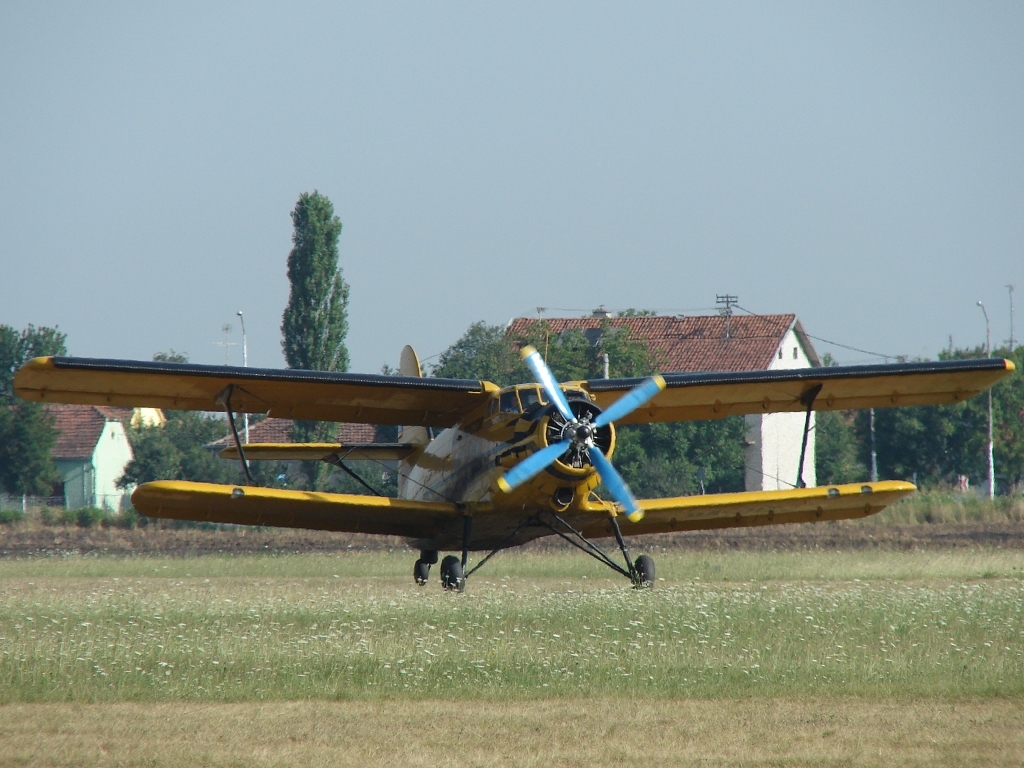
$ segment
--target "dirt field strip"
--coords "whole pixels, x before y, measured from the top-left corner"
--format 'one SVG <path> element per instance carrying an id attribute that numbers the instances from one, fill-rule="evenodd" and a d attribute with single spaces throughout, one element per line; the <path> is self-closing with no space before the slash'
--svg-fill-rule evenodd
<path id="1" fill-rule="evenodd" d="M 675 701 L 561 699 L 523 703 L 453 702 L 288 702 L 225 704 L 8 705 L 0 708 L 0 766 L 152 766 L 355 766 L 378 765 L 429 766 L 621 766 L 642 763 L 663 766 L 767 766 L 790 765 L 855 766 L 1019 766 L 1024 752 L 1024 701 L 1015 698 L 953 703 L 936 700 L 902 702 L 855 699 L 778 699 Z"/>

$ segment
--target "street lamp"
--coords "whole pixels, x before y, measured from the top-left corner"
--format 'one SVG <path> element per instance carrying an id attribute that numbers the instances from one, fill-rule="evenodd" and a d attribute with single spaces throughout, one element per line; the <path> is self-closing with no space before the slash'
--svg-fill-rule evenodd
<path id="1" fill-rule="evenodd" d="M 987 446 L 988 462 L 988 496 L 990 499 L 994 498 L 995 490 L 994 462 L 993 445 L 993 422 L 992 399 L 991 387 L 987 390 L 988 406 L 988 442 Z M 977 304 L 982 310 L 985 318 L 986 326 L 986 357 L 991 357 L 991 346 L 989 318 L 983 302 L 979 300 Z"/>
<path id="2" fill-rule="evenodd" d="M 1009 350 L 1012 356 L 1015 341 L 1014 336 L 1014 318 L 1013 295 L 1014 287 L 1011 283 L 1005 286 L 1008 290 L 1009 294 L 1010 316 L 1010 327 Z"/>
<path id="3" fill-rule="evenodd" d="M 243 367 L 247 367 L 247 339 L 242 311 L 238 311 L 237 316 L 239 317 L 242 331 L 243 343 L 242 341 L 243 351 Z M 247 445 L 249 441 L 249 425 L 248 414 L 244 412 L 243 417 L 244 434 L 245 442 Z"/>

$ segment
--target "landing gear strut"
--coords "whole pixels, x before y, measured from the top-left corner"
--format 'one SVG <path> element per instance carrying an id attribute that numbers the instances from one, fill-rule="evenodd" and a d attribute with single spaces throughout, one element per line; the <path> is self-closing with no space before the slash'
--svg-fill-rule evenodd
<path id="1" fill-rule="evenodd" d="M 417 585 L 425 585 L 428 581 L 431 565 L 438 563 L 438 552 L 435 550 L 421 550 L 420 557 L 416 562 L 414 566 L 414 579 Z"/>

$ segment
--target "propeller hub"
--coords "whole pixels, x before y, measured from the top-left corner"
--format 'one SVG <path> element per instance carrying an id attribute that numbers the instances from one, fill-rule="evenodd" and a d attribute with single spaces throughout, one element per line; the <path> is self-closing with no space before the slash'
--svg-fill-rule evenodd
<path id="1" fill-rule="evenodd" d="M 576 427 L 574 436 L 577 442 L 588 443 L 592 440 L 593 434 L 593 429 L 591 425 L 587 424 L 582 424 Z"/>

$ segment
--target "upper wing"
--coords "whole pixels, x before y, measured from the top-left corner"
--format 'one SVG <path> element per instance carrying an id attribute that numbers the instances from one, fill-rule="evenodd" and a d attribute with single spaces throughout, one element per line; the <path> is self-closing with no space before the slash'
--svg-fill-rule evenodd
<path id="1" fill-rule="evenodd" d="M 971 359 L 932 362 L 724 373 L 663 373 L 667 387 L 647 404 L 620 420 L 619 424 L 715 419 L 733 415 L 806 410 L 808 396 L 820 385 L 812 403 L 815 410 L 836 410 L 946 404 L 968 399 L 991 386 L 1014 370 L 1014 363 L 1003 359 Z M 644 379 L 596 379 L 582 383 L 604 409 Z"/>
<path id="2" fill-rule="evenodd" d="M 635 535 L 683 531 L 821 521 L 864 517 L 878 512 L 890 504 L 914 492 L 914 484 L 898 481 L 878 482 L 775 491 L 747 492 L 642 500 L 638 503 L 645 513 L 643 519 L 636 523 L 622 522 L 621 531 L 623 535 Z M 611 527 L 603 521 L 583 531 L 590 536 L 612 536 Z"/>
<path id="3" fill-rule="evenodd" d="M 140 485 L 132 495 L 132 505 L 145 516 L 208 522 L 284 527 L 422 538 L 430 537 L 447 524 L 460 519 L 463 513 L 450 503 L 414 501 L 394 498 L 219 485 L 181 481 L 159 481 Z"/>
<path id="4" fill-rule="evenodd" d="M 169 409 L 212 411 L 224 410 L 223 395 L 230 392 L 233 412 L 265 413 L 282 418 L 377 424 L 392 424 L 448 427 L 458 423 L 466 412 L 485 401 L 498 387 L 488 382 L 467 380 L 268 369 L 61 357 L 49 357 L 32 359 L 15 374 L 15 392 L 24 399 L 47 402 L 154 407 Z"/>

